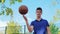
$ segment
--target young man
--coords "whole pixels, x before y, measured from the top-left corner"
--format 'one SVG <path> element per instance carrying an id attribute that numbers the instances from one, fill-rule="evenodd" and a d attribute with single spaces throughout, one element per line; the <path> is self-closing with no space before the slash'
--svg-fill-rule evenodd
<path id="1" fill-rule="evenodd" d="M 27 27 L 30 33 L 31 32 L 34 30 L 33 34 L 52 34 L 50 32 L 49 25 L 47 20 L 41 18 L 42 12 L 42 8 L 38 7 L 36 10 L 36 20 L 32 21 L 30 26 L 28 23 L 28 21 L 26 17 L 26 16 L 23 15 L 24 18 L 26 22 Z"/>

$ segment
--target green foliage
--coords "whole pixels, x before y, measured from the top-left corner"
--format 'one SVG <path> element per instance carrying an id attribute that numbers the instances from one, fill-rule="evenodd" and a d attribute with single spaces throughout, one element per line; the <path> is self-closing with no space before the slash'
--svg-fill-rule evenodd
<path id="1" fill-rule="evenodd" d="M 54 25 L 55 24 L 50 24 L 50 28 L 51 34 L 58 34 L 59 28 Z"/>
<path id="2" fill-rule="evenodd" d="M 57 10 L 54 16 L 53 17 L 53 21 L 56 22 L 60 20 L 60 9 L 57 9 Z"/>
<path id="3" fill-rule="evenodd" d="M 60 31 L 57 33 L 60 34 Z"/>
<path id="4" fill-rule="evenodd" d="M 15 4 L 15 0 L 10 0 L 10 4 Z"/>
<path id="5" fill-rule="evenodd" d="M 58 16 L 53 16 L 53 18 L 55 22 L 59 20 L 60 19 L 56 17 Z"/>
<path id="6" fill-rule="evenodd" d="M 57 9 L 56 14 L 58 16 L 60 16 L 60 9 Z"/>
<path id="7" fill-rule="evenodd" d="M 55 5 L 53 6 L 57 5 L 57 1 L 56 0 L 52 0 L 52 5 Z"/>
<path id="8" fill-rule="evenodd" d="M 1 3 L 1 0 L 0 1 Z"/>
<path id="9" fill-rule="evenodd" d="M 20 34 L 21 29 L 22 27 L 18 24 L 13 21 L 12 21 L 8 22 L 7 26 L 8 25 L 6 30 L 6 34 Z"/>
<path id="10" fill-rule="evenodd" d="M 0 0 L 0 3 L 2 3 L 2 5 L 1 6 L 2 8 L 1 9 L 3 10 L 0 12 L 0 15 L 5 15 L 5 12 L 6 14 L 8 16 L 8 15 L 11 15 L 12 16 L 13 15 L 13 12 L 12 9 L 3 5 L 6 0 Z M 15 4 L 15 2 L 17 1 L 17 2 L 22 2 L 22 0 L 11 0 L 9 1 L 10 5 Z M 3 8 L 3 7 L 6 7 L 6 8 Z M 5 9 L 4 11 L 3 9 Z M 3 9 L 2 8 L 3 8 Z"/>
<path id="11" fill-rule="evenodd" d="M 4 15 L 4 10 L 2 10 L 2 13 L 1 11 L 0 15 Z"/>
<path id="12" fill-rule="evenodd" d="M 12 9 L 7 7 L 6 9 L 1 11 L 0 14 L 1 15 L 5 15 L 5 13 L 8 17 L 8 15 L 13 16 L 13 12 Z"/>
<path id="13" fill-rule="evenodd" d="M 53 21 L 50 22 L 50 26 L 51 34 L 60 34 L 59 30 L 60 29 L 53 24 L 60 20 L 60 10 L 57 10 L 54 16 L 53 17 Z"/>
<path id="14" fill-rule="evenodd" d="M 6 0 L 2 0 L 2 3 L 6 2 L 4 1 Z"/>
<path id="15" fill-rule="evenodd" d="M 8 3 L 13 4 L 16 2 L 14 1 L 21 2 L 23 1 L 21 0 L 10 0 L 11 1 Z M 7 0 L 0 0 L 0 3 L 3 3 Z"/>
<path id="16" fill-rule="evenodd" d="M 22 2 L 22 0 L 17 0 L 18 2 Z"/>
<path id="17" fill-rule="evenodd" d="M 15 4 L 16 1 L 18 2 L 22 2 L 22 0 L 14 0 L 10 0 L 10 5 Z"/>
<path id="18" fill-rule="evenodd" d="M 4 0 L 0 0 L 0 3 L 4 3 L 6 1 Z"/>
<path id="19" fill-rule="evenodd" d="M 7 16 L 10 15 L 12 16 L 13 14 L 13 12 L 11 8 L 6 8 L 5 11 L 6 9 L 6 14 Z"/>

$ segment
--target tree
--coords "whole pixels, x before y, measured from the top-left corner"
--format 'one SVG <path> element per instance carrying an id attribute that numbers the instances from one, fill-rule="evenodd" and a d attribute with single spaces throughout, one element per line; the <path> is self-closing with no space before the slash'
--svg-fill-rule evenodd
<path id="1" fill-rule="evenodd" d="M 60 10 L 58 8 L 56 12 L 57 13 L 53 16 L 53 20 L 51 21 L 50 22 L 50 26 L 51 34 L 59 34 L 60 32 L 59 33 L 59 28 L 53 24 L 60 20 Z"/>
<path id="2" fill-rule="evenodd" d="M 8 3 L 13 4 L 16 2 L 14 1 L 21 2 L 23 1 L 21 0 L 10 0 L 11 1 Z M 0 3 L 3 3 L 1 4 L 5 3 L 6 0 L 0 0 Z"/>
<path id="3" fill-rule="evenodd" d="M 6 1 L 4 0 L 0 0 L 0 3 L 4 3 Z"/>
<path id="4" fill-rule="evenodd" d="M 12 16 L 13 14 L 13 10 L 10 8 L 5 6 L 5 4 L 4 4 L 6 0 L 0 0 L 1 6 L 1 8 L 2 12 L 1 10 L 0 15 L 5 15 L 6 13 L 7 16 L 10 15 Z M 11 0 L 9 2 L 10 4 L 9 5 L 15 4 L 16 1 L 18 2 L 22 2 L 22 0 Z"/>
<path id="5" fill-rule="evenodd" d="M 58 34 L 59 28 L 54 25 L 54 24 L 50 22 L 51 24 L 50 23 L 50 28 L 51 34 Z"/>
<path id="6" fill-rule="evenodd" d="M 6 32 L 6 34 L 20 34 L 21 30 L 22 27 L 18 24 L 13 21 L 9 21 L 11 22 L 8 22 Z"/>
<path id="7" fill-rule="evenodd" d="M 21 26 L 13 21 L 9 21 L 7 25 L 8 25 L 6 28 L 6 33 L 9 34 L 19 34 L 21 29 Z M 10 8 L 6 6 L 5 5 L 5 1 L 7 0 L 0 0 L 1 5 L 0 6 L 1 6 L 1 10 L 0 15 L 4 15 L 9 16 L 9 14 L 12 18 L 13 16 L 13 12 L 12 8 Z M 11 0 L 9 1 L 9 5 L 15 4 L 16 1 L 18 2 L 22 2 L 22 0 Z M 11 18 L 11 20 L 12 20 L 12 19 Z"/>

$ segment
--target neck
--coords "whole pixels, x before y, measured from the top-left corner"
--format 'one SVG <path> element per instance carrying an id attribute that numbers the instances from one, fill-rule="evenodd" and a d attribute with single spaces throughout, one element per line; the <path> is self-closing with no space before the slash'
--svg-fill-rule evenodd
<path id="1" fill-rule="evenodd" d="M 37 18 L 38 21 L 42 20 L 40 19 L 42 18 Z"/>

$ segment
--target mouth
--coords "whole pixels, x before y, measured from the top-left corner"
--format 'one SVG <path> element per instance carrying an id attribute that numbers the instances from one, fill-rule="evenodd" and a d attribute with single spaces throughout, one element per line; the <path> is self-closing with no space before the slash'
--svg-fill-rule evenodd
<path id="1" fill-rule="evenodd" d="M 36 15 L 39 16 L 41 15 Z"/>

